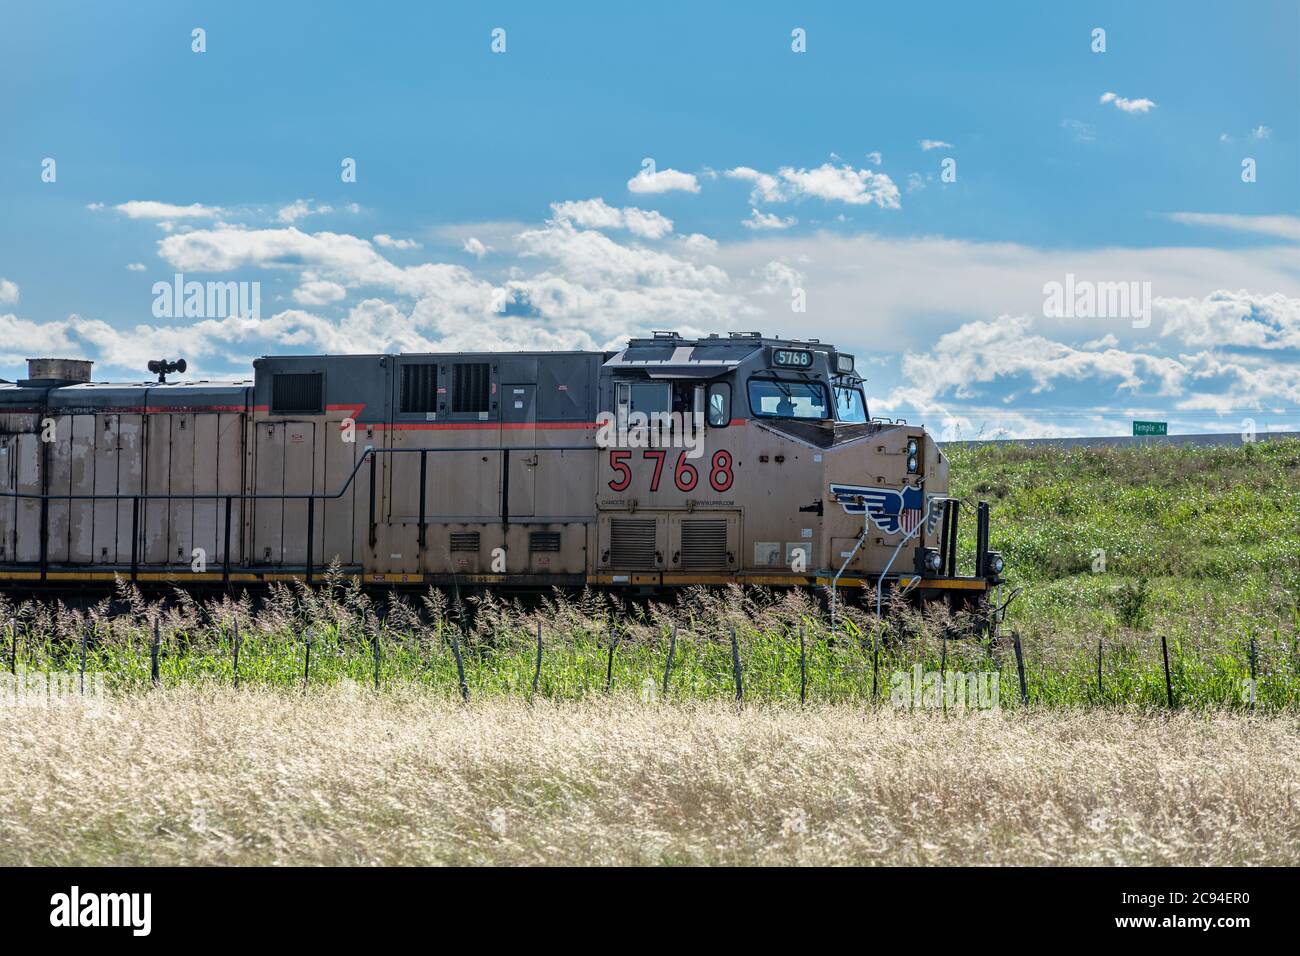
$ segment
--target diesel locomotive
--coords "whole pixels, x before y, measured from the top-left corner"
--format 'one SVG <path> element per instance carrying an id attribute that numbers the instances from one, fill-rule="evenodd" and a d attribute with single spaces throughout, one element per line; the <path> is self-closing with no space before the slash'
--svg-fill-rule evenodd
<path id="1" fill-rule="evenodd" d="M 694 338 L 658 331 L 617 351 L 285 356 L 260 358 L 245 381 L 176 380 L 183 363 L 150 362 L 159 379 L 129 385 L 92 382 L 89 361 L 30 359 L 27 379 L 0 384 L 0 584 L 18 589 L 109 584 L 122 577 L 146 584 L 235 587 L 289 579 L 320 580 L 331 565 L 374 586 L 602 587 L 644 592 L 698 584 L 851 589 L 904 588 L 917 596 L 970 604 L 999 582 L 1003 558 L 990 548 L 988 505 L 977 505 L 974 567 L 958 568 L 959 501 L 949 496 L 949 461 L 924 427 L 870 416 L 854 357 L 827 344 L 741 333 Z"/>

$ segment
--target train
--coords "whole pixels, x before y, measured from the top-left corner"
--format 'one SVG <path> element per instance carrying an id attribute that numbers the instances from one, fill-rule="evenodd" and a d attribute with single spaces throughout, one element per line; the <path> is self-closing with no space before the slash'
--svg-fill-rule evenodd
<path id="1" fill-rule="evenodd" d="M 903 590 L 917 598 L 971 606 L 1002 582 L 1003 556 L 990 546 L 989 505 L 977 503 L 974 566 L 959 568 L 957 541 L 962 502 L 949 495 L 949 460 L 922 426 L 871 415 L 854 356 L 822 342 L 735 332 L 694 337 L 655 331 L 612 351 L 484 352 L 266 356 L 252 362 L 252 378 L 228 381 L 183 378 L 184 361 L 149 362 L 158 379 L 126 384 L 91 382 L 91 361 L 32 358 L 26 379 L 0 383 L 0 586 L 10 589 L 104 586 L 125 579 L 144 585 L 235 588 L 345 574 L 373 587 L 604 588 L 644 594 L 733 583 L 865 595 Z"/>

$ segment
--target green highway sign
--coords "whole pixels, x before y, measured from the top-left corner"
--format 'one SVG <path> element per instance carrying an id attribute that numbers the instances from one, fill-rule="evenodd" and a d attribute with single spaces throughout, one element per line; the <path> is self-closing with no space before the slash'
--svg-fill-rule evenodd
<path id="1" fill-rule="evenodd" d="M 1133 436 L 1154 435 L 1167 435 L 1167 422 L 1141 421 L 1133 421 Z"/>

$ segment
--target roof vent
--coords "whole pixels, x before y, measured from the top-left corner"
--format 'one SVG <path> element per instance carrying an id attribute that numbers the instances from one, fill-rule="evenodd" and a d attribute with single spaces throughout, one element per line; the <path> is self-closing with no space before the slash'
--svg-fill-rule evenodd
<path id="1" fill-rule="evenodd" d="M 45 386 L 57 386 L 89 383 L 93 361 L 86 360 L 47 358 L 33 358 L 28 360 L 28 381 L 19 384 Z"/>

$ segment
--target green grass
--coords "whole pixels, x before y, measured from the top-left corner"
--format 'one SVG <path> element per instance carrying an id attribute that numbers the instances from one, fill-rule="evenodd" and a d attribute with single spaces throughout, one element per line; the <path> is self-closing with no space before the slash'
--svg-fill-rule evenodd
<path id="1" fill-rule="evenodd" d="M 796 702 L 804 679 L 809 700 L 867 705 L 889 700 L 892 676 L 899 671 L 998 672 L 1001 707 L 1019 707 L 1019 684 L 1010 635 L 1021 638 L 1030 703 L 1035 706 L 1166 706 L 1161 637 L 1167 640 L 1175 702 L 1182 708 L 1246 708 L 1253 651 L 1257 709 L 1295 708 L 1300 698 L 1300 442 L 1272 442 L 1238 448 L 1059 449 L 992 446 L 952 451 L 954 494 L 993 504 L 992 543 L 1008 559 L 1006 594 L 1019 587 L 997 642 L 944 639 L 956 622 L 943 612 L 898 609 L 878 631 L 870 612 L 850 607 L 835 634 L 817 598 L 803 593 L 692 589 L 676 602 L 627 607 L 607 595 L 554 596 L 531 607 L 490 597 L 475 600 L 472 616 L 436 591 L 419 600 L 375 598 L 339 581 L 314 591 L 279 587 L 261 605 L 226 598 L 201 604 L 183 593 L 165 605 L 149 604 L 130 587 L 85 613 L 49 603 L 0 604 L 0 614 L 17 618 L 17 663 L 28 671 L 79 670 L 81 634 L 88 634 L 85 668 L 117 693 L 149 687 L 152 620 L 160 619 L 160 679 L 166 684 L 234 681 L 234 628 L 240 629 L 240 685 L 282 687 L 350 682 L 367 689 L 375 680 L 374 635 L 379 634 L 379 685 L 414 684 L 453 698 L 461 693 L 452 644 L 460 648 L 471 699 L 531 696 L 536 663 L 536 627 L 543 629 L 543 655 L 536 695 L 547 700 L 577 700 L 605 693 L 611 633 L 618 638 L 612 673 L 613 689 L 661 700 L 669 634 L 678 629 L 667 699 L 720 699 L 735 695 L 730 632 L 735 627 L 747 702 Z M 974 565 L 974 521 L 963 522 L 962 567 Z M 806 675 L 800 676 L 799 629 L 806 641 Z"/>

